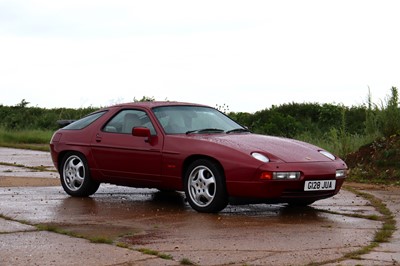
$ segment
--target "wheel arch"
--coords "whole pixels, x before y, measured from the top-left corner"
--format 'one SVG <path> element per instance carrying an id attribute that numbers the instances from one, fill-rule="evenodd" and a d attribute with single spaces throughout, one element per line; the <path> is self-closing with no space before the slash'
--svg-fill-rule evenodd
<path id="1" fill-rule="evenodd" d="M 58 153 L 58 160 L 57 164 L 58 168 L 58 172 L 60 172 L 62 165 L 63 159 L 67 154 L 74 153 L 84 157 L 88 165 L 91 172 L 92 172 L 92 167 L 93 162 L 91 160 L 90 153 L 84 149 L 66 149 Z"/>
<path id="2" fill-rule="evenodd" d="M 85 157 L 87 161 L 87 156 L 85 156 L 85 154 L 80 151 L 74 150 L 64 150 L 58 154 L 58 167 L 59 173 L 62 167 L 63 160 L 67 154 L 72 153 L 76 153 L 80 155 Z"/>
<path id="3" fill-rule="evenodd" d="M 226 183 L 225 171 L 223 166 L 222 165 L 219 160 L 218 160 L 213 157 L 205 155 L 199 154 L 195 154 L 186 158 L 183 163 L 182 168 L 182 174 L 181 172 L 182 181 L 185 177 L 185 174 L 191 163 L 192 163 L 197 160 L 201 159 L 205 159 L 210 161 L 216 164 L 221 172 L 222 172 L 224 181 Z"/>

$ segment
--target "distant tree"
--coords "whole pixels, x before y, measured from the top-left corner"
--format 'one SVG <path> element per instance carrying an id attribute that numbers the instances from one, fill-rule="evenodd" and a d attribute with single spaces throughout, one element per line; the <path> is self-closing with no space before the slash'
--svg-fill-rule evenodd
<path id="1" fill-rule="evenodd" d="M 133 101 L 136 102 L 151 102 L 155 101 L 155 99 L 152 95 L 152 97 L 147 96 L 143 96 L 140 100 L 136 99 L 136 97 L 134 97 Z"/>
<path id="2" fill-rule="evenodd" d="M 251 130 L 253 130 L 253 121 L 254 115 L 246 112 L 231 112 L 227 115 L 231 118 L 243 126 L 245 126 Z"/>
<path id="3" fill-rule="evenodd" d="M 341 127 L 342 117 L 344 106 L 340 105 L 328 104 L 326 103 L 322 105 L 320 110 L 318 124 L 320 128 L 326 131 L 328 131 L 332 128 L 339 128 Z"/>
<path id="4" fill-rule="evenodd" d="M 16 107 L 20 107 L 23 108 L 27 106 L 27 105 L 31 103 L 29 102 L 28 102 L 24 99 L 22 99 L 20 103 L 16 104 Z"/>

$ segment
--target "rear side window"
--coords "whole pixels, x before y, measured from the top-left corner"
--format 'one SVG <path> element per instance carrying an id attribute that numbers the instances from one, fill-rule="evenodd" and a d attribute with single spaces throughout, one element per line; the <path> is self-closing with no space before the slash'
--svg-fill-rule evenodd
<path id="1" fill-rule="evenodd" d="M 63 128 L 64 129 L 74 130 L 78 130 L 82 129 L 86 127 L 95 121 L 107 112 L 105 111 L 100 111 L 102 112 L 97 112 L 84 117 L 70 124 Z"/>

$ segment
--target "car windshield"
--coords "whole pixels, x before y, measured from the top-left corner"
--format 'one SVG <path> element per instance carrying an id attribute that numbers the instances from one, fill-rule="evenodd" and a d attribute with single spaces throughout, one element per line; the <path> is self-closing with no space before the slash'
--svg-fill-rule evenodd
<path id="1" fill-rule="evenodd" d="M 159 122 L 162 126 L 166 134 L 186 134 L 217 133 L 247 131 L 246 129 L 222 113 L 215 109 L 210 107 L 188 106 L 165 106 L 161 107 L 157 107 L 152 109 Z"/>

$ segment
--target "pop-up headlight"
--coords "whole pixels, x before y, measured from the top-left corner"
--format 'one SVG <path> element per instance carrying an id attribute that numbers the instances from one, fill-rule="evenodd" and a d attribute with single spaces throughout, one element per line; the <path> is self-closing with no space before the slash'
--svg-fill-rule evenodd
<path id="1" fill-rule="evenodd" d="M 323 155 L 332 160 L 335 160 L 336 158 L 334 155 L 326 151 L 322 150 L 318 151 Z"/>
<path id="2" fill-rule="evenodd" d="M 254 152 L 250 155 L 256 159 L 265 163 L 268 162 L 269 162 L 269 158 L 262 154 L 257 152 Z"/>

